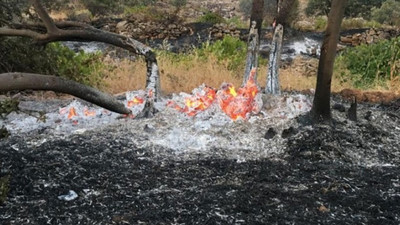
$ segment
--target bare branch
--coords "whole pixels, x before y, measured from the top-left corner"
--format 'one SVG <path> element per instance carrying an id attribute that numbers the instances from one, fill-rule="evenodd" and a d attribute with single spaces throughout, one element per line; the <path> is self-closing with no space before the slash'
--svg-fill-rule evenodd
<path id="1" fill-rule="evenodd" d="M 0 28 L 0 36 L 18 36 L 29 37 L 35 40 L 47 39 L 47 35 L 38 33 L 31 30 L 21 30 L 6 28 Z"/>
<path id="2" fill-rule="evenodd" d="M 69 94 L 75 96 L 92 103 L 114 112 L 122 114 L 129 114 L 132 112 L 127 108 L 120 102 L 110 95 L 88 86 L 69 80 L 64 79 L 59 77 L 49 75 L 45 75 L 26 73 L 4 73 L 0 75 L 0 91 L 23 90 L 49 90 Z"/>
<path id="3" fill-rule="evenodd" d="M 34 7 L 37 13 L 44 23 L 47 29 L 48 33 L 56 33 L 58 29 L 54 23 L 54 22 L 45 9 L 41 3 L 40 0 L 30 0 L 31 3 Z"/>

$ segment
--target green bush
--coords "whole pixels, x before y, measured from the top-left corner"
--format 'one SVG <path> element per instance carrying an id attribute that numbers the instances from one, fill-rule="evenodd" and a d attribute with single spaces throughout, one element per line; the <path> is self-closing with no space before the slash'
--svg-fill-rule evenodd
<path id="1" fill-rule="evenodd" d="M 388 0 L 384 2 L 380 8 L 373 8 L 372 11 L 372 18 L 377 21 L 381 23 L 386 23 L 390 25 L 400 26 L 400 1 L 390 0 Z"/>
<path id="2" fill-rule="evenodd" d="M 225 22 L 225 19 L 219 14 L 214 12 L 208 11 L 203 16 L 198 19 L 198 22 L 201 22 L 214 24 L 221 23 Z"/>
<path id="3" fill-rule="evenodd" d="M 342 71 L 341 77 L 345 81 L 350 80 L 356 87 L 363 88 L 367 88 L 377 84 L 383 84 L 389 80 L 400 76 L 400 69 L 394 65 L 400 61 L 400 36 L 397 39 L 387 40 L 375 44 L 367 45 L 363 45 L 348 49 L 341 54 L 336 61 L 340 64 L 344 65 L 348 72 Z"/>
<path id="4" fill-rule="evenodd" d="M 380 7 L 381 5 L 385 0 L 349 0 L 346 6 L 345 12 L 345 16 L 348 17 L 362 17 L 365 19 L 370 19 L 371 9 L 374 7 Z M 309 0 L 305 11 L 307 15 L 325 15 L 327 16 L 330 10 L 330 8 L 331 0 Z"/>
<path id="5" fill-rule="evenodd" d="M 17 100 L 13 99 L 5 99 L 1 101 L 0 102 L 0 117 L 1 119 L 4 115 L 5 116 L 14 111 L 17 111 L 18 109 L 19 102 Z"/>
<path id="6" fill-rule="evenodd" d="M 103 56 L 99 53 L 90 53 L 90 54 L 82 52 L 76 53 L 68 48 L 58 43 L 52 43 L 47 45 L 46 47 L 33 45 L 30 39 L 22 38 L 0 38 L 0 52 L 5 53 L 0 55 L 0 73 L 11 72 L 23 72 L 45 74 L 61 76 L 88 85 L 98 87 L 102 85 L 103 74 L 100 72 L 104 67 L 101 62 Z"/>

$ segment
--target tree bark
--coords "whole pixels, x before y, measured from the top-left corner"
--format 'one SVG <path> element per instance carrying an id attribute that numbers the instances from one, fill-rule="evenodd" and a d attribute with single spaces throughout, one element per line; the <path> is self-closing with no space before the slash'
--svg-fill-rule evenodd
<path id="1" fill-rule="evenodd" d="M 109 110 L 117 113 L 124 114 L 129 114 L 132 112 L 124 106 L 124 104 L 118 101 L 112 96 L 108 94 L 101 92 L 98 90 L 76 82 L 69 80 L 64 79 L 56 76 L 35 74 L 27 73 L 4 73 L 0 75 L 0 90 L 5 91 L 20 90 L 18 91 L 27 90 L 49 90 L 69 94 L 75 96 L 92 103 Z"/>
<path id="2" fill-rule="evenodd" d="M 256 23 L 256 27 L 259 39 L 261 38 L 262 32 L 262 26 L 264 15 L 264 0 L 253 0 L 252 8 L 251 12 L 250 21 L 250 29 L 248 30 L 251 30 L 252 26 L 252 22 L 255 21 Z"/>
<path id="3" fill-rule="evenodd" d="M 257 25 L 255 21 L 253 21 L 252 24 L 252 28 L 250 29 L 248 42 L 246 62 L 245 67 L 244 77 L 243 81 L 242 86 L 246 85 L 248 80 L 249 80 L 250 72 L 253 68 L 257 68 L 258 66 L 259 43 L 259 38 L 257 28 L 256 30 Z M 257 72 L 254 76 L 255 82 L 257 79 Z"/>
<path id="4" fill-rule="evenodd" d="M 330 95 L 331 97 L 331 82 L 333 71 L 334 62 L 336 54 L 336 50 L 339 37 L 340 28 L 344 13 L 345 7 L 347 0 L 333 0 L 332 3 L 331 8 L 328 19 L 328 22 L 322 46 L 321 47 L 321 54 L 318 67 L 317 78 L 316 90 L 311 111 L 311 116 L 315 122 L 324 121 L 331 121 Z"/>
<path id="5" fill-rule="evenodd" d="M 278 24 L 275 29 L 275 30 L 272 42 L 272 46 L 269 58 L 268 67 L 267 78 L 265 90 L 265 93 L 269 94 L 278 95 L 281 93 L 279 78 L 279 68 L 281 57 L 282 42 L 283 36 L 283 26 L 279 24 Z"/>

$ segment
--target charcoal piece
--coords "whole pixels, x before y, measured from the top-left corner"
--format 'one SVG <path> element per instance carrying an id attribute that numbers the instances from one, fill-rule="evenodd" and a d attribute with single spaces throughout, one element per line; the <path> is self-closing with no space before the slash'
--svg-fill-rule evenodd
<path id="1" fill-rule="evenodd" d="M 287 138 L 292 136 L 297 133 L 296 129 L 292 128 L 294 127 L 290 127 L 288 128 L 283 130 L 281 136 L 283 138 Z"/>
<path id="2" fill-rule="evenodd" d="M 349 109 L 347 114 L 347 118 L 352 121 L 357 121 L 357 100 L 358 99 L 354 98 Z"/>
<path id="3" fill-rule="evenodd" d="M 339 103 L 335 103 L 332 108 L 335 110 L 339 111 L 340 112 L 345 112 L 346 110 L 345 106 L 344 105 Z"/>
<path id="4" fill-rule="evenodd" d="M 264 138 L 268 140 L 272 139 L 277 133 L 274 128 L 269 128 L 267 132 L 265 133 Z"/>

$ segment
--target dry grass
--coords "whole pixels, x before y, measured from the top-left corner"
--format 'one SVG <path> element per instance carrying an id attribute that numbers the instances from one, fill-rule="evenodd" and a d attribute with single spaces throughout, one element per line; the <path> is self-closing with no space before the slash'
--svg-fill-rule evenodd
<path id="1" fill-rule="evenodd" d="M 242 80 L 242 76 L 236 76 L 242 72 L 229 70 L 227 65 L 223 63 L 217 63 L 217 59 L 209 58 L 205 61 L 200 59 L 194 59 L 190 61 L 180 62 L 173 61 L 166 57 L 159 57 L 159 67 L 160 65 L 162 93 L 165 94 L 184 92 L 190 93 L 193 89 L 204 83 L 204 84 L 218 89 L 222 83 L 227 82 L 232 83 L 237 87 L 241 85 Z M 106 85 L 105 90 L 113 94 L 134 90 L 144 89 L 146 80 L 146 70 L 145 63 L 141 60 L 134 62 L 128 60 L 118 61 L 107 60 L 106 64 L 114 66 L 114 69 L 104 72 L 108 75 L 105 80 Z M 299 91 L 315 89 L 316 81 L 316 71 L 318 60 L 316 59 L 306 60 L 299 56 L 289 67 L 280 69 L 280 81 L 283 90 L 292 91 Z M 376 86 L 368 91 L 389 91 L 396 94 L 400 94 L 400 79 L 396 79 L 388 81 L 387 88 Z M 343 83 L 334 72 L 332 83 L 332 92 L 339 92 L 345 89 L 356 89 L 349 83 Z M 258 71 L 258 83 L 264 87 L 266 80 L 266 65 L 262 65 Z"/>

